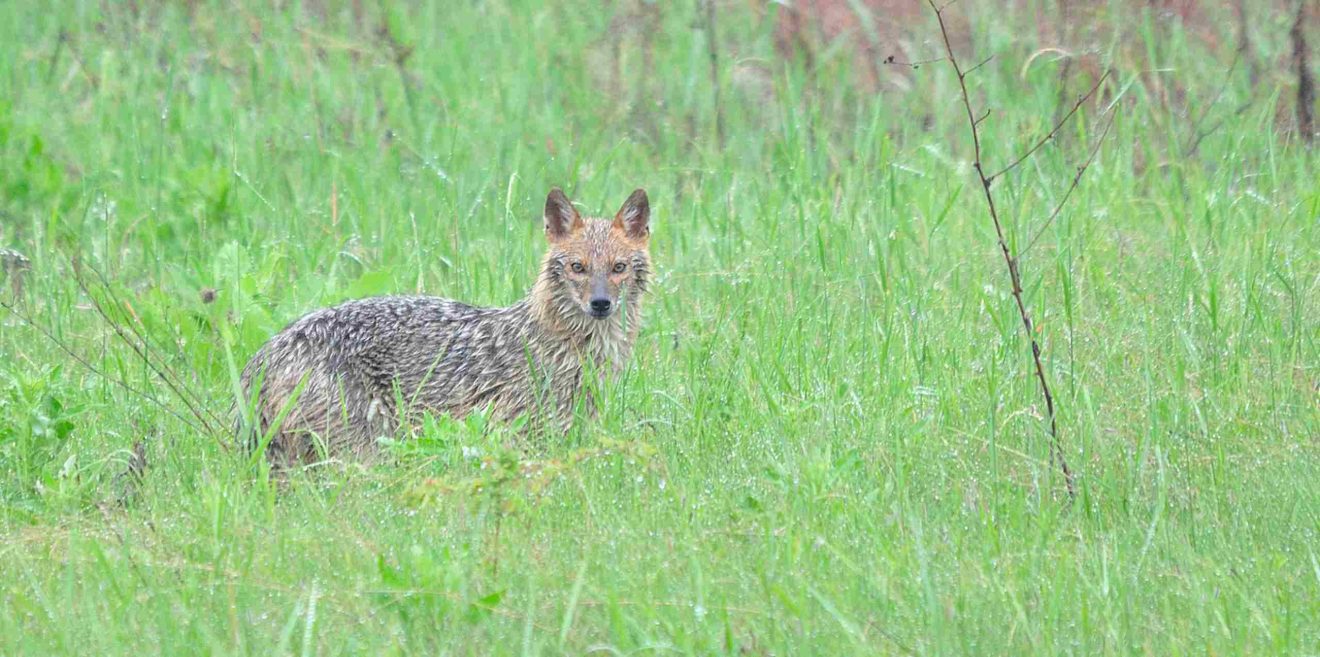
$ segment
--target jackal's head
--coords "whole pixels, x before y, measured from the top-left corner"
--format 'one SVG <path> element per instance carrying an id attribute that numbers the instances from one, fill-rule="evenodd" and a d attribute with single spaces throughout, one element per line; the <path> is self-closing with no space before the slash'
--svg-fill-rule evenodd
<path id="1" fill-rule="evenodd" d="M 649 203 L 645 190 L 639 189 L 631 194 L 613 219 L 583 218 L 560 189 L 556 188 L 549 193 L 544 211 L 545 229 L 549 247 L 537 293 L 546 297 L 566 319 L 586 318 L 604 320 L 619 312 L 623 303 L 632 309 L 646 288 L 649 272 Z"/>

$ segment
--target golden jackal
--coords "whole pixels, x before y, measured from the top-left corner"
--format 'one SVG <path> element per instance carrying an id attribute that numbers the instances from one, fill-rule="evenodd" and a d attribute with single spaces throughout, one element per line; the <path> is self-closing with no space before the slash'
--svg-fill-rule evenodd
<path id="1" fill-rule="evenodd" d="M 253 384 L 260 382 L 253 417 L 242 432 L 254 445 L 276 428 L 266 454 L 275 463 L 290 464 L 311 459 L 322 446 L 328 453 L 364 459 L 374 455 L 379 437 L 392 435 L 399 424 L 413 422 L 425 411 L 460 416 L 489 406 L 494 417 L 506 420 L 525 414 L 566 429 L 584 388 L 584 374 L 593 372 L 603 376 L 620 371 L 629 357 L 638 332 L 643 295 L 649 281 L 649 202 L 643 189 L 634 191 L 613 219 L 582 218 L 559 188 L 551 190 L 543 210 L 548 248 L 538 277 L 526 299 L 506 308 L 480 308 L 437 297 L 387 296 L 363 299 L 316 311 L 298 319 L 263 345 L 242 372 L 243 393 L 251 398 Z"/>

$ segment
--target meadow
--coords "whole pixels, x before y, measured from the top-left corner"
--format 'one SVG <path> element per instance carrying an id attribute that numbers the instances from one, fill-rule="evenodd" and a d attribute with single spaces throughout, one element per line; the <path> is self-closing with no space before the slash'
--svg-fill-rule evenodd
<path id="1" fill-rule="evenodd" d="M 0 310 L 0 655 L 136 654 L 1320 655 L 1320 187 L 1315 148 L 1296 127 L 1291 13 L 1252 2 L 1240 17 L 1215 3 L 1195 26 L 1148 3 L 1109 2 L 1082 13 L 1050 2 L 958 3 L 954 42 L 969 75 L 987 167 L 1001 169 L 1045 135 L 1104 69 L 1112 73 L 1054 138 L 993 186 L 1058 406 L 1059 444 L 1077 479 L 1074 499 L 1050 457 L 1048 424 L 1027 341 L 972 162 L 966 114 L 932 14 L 914 2 L 900 52 L 886 51 L 884 14 L 866 14 L 851 35 L 786 39 L 781 15 L 793 3 L 497 0 L 412 3 L 106 2 L 0 3 L 0 248 L 12 249 Z M 544 248 L 540 214 L 547 190 L 558 184 L 589 213 L 609 215 L 636 186 L 650 192 L 656 277 L 632 367 L 600 397 L 601 413 L 558 439 L 519 448 L 484 418 L 435 418 L 391 445 L 381 464 L 331 462 L 281 477 L 229 441 L 237 369 L 270 335 L 310 309 L 378 293 L 424 293 L 501 306 L 526 295 Z M 1096 155 L 1056 217 L 1051 216 L 1094 146 Z"/>

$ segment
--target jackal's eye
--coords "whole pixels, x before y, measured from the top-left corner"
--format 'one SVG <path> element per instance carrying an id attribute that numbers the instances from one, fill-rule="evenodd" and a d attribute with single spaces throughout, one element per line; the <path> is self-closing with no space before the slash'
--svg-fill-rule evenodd
<path id="1" fill-rule="evenodd" d="M 575 273 L 583 273 L 585 270 L 584 265 L 580 262 L 573 262 L 570 266 L 571 270 Z"/>
<path id="2" fill-rule="evenodd" d="M 614 264 L 613 269 L 613 273 L 622 273 L 626 270 L 627 266 L 625 262 L 620 261 Z"/>

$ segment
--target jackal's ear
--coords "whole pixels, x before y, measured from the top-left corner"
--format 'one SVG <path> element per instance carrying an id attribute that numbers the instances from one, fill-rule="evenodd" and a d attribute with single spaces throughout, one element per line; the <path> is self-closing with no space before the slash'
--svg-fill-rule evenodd
<path id="1" fill-rule="evenodd" d="M 613 223 L 614 227 L 620 229 L 631 239 L 646 239 L 649 235 L 649 219 L 650 213 L 648 197 L 644 189 L 637 189 L 630 195 L 616 215 Z"/>
<path id="2" fill-rule="evenodd" d="M 545 229 L 547 237 L 550 241 L 554 241 L 565 238 L 585 225 L 583 220 L 570 201 L 559 187 L 555 187 L 550 192 L 547 198 L 544 213 Z"/>

